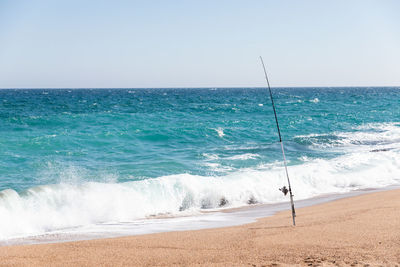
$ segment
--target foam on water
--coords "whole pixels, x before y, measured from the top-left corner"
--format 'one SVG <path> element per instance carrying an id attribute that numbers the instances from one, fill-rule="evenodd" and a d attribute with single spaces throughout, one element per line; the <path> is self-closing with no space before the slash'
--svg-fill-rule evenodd
<path id="1" fill-rule="evenodd" d="M 302 136 L 297 136 L 297 138 L 311 142 L 313 147 L 346 149 L 347 151 L 358 150 L 370 150 L 394 148 L 395 149 L 399 147 L 400 141 L 400 125 L 397 123 L 371 123 L 354 127 L 354 131 L 348 132 L 336 132 L 329 134 L 313 134 Z"/>
<path id="2" fill-rule="evenodd" d="M 241 154 L 229 157 L 226 159 L 235 160 L 241 160 L 254 159 L 260 156 L 258 154 L 248 153 L 244 153 L 246 154 Z"/>
<path id="3" fill-rule="evenodd" d="M 222 128 L 218 128 L 214 130 L 218 131 L 217 132 L 219 137 L 221 137 L 221 138 L 225 136 L 224 132 Z"/>
<path id="4" fill-rule="evenodd" d="M 215 177 L 186 174 L 171 175 L 150 179 L 121 183 L 76 182 L 37 186 L 20 193 L 10 189 L 0 192 L 0 239 L 6 239 L 40 234 L 56 230 L 101 223 L 120 222 L 129 222 L 155 215 L 193 215 L 204 209 L 210 209 L 243 206 L 254 200 L 260 203 L 275 203 L 287 200 L 277 189 L 285 184 L 285 174 L 280 162 L 252 168 L 246 168 L 224 176 Z M 376 125 L 363 126 L 364 134 L 337 133 L 337 136 L 348 138 L 336 145 L 347 148 L 349 153 L 330 159 L 311 159 L 305 158 L 303 164 L 293 165 L 289 168 L 296 200 L 309 198 L 326 193 L 340 193 L 363 188 L 377 188 L 400 183 L 400 145 L 397 139 L 399 128 L 396 124 L 380 124 Z M 390 146 L 391 150 L 381 150 L 376 153 L 363 149 L 353 149 L 354 143 L 376 148 Z"/>

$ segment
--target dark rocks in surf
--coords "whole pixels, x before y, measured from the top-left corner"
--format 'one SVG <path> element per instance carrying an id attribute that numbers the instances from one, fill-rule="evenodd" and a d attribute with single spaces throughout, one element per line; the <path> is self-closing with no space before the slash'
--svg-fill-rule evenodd
<path id="1" fill-rule="evenodd" d="M 207 198 L 203 199 L 201 202 L 201 208 L 204 209 L 208 209 L 218 207 L 223 207 L 229 204 L 229 202 L 223 195 L 216 204 L 216 202 L 215 198 L 214 200 Z"/>
<path id="2" fill-rule="evenodd" d="M 390 148 L 385 148 L 381 149 L 376 149 L 369 151 L 372 152 L 382 152 L 389 151 L 392 149 Z"/>
<path id="3" fill-rule="evenodd" d="M 247 204 L 252 205 L 253 204 L 257 204 L 258 202 L 256 198 L 252 195 L 252 197 L 251 195 L 247 202 Z"/>
<path id="4" fill-rule="evenodd" d="M 201 209 L 209 209 L 213 207 L 211 202 L 210 199 L 206 198 L 207 199 L 202 199 L 201 204 Z"/>
<path id="5" fill-rule="evenodd" d="M 183 211 L 191 207 L 192 205 L 193 207 L 194 202 L 193 195 L 190 193 L 188 193 L 183 200 L 181 206 L 179 207 L 179 211 Z"/>
<path id="6" fill-rule="evenodd" d="M 224 197 L 223 196 L 220 200 L 219 205 L 219 207 L 222 207 L 228 204 L 230 202 Z"/>

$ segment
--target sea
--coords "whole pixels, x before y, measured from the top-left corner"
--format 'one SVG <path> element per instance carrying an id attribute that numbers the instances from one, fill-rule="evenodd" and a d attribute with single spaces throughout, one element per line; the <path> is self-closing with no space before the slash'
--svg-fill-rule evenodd
<path id="1" fill-rule="evenodd" d="M 159 218 L 192 218 L 226 209 L 258 205 L 286 203 L 289 199 L 278 189 L 287 184 L 281 148 L 270 98 L 266 88 L 173 88 L 111 89 L 0 89 L 0 241 L 28 238 L 77 229 L 83 234 L 100 225 L 107 232 L 107 225 L 121 225 L 126 227 L 140 221 L 140 226 Z M 400 184 L 400 87 L 316 87 L 312 88 L 272 88 L 295 201 L 371 188 L 381 188 Z"/>

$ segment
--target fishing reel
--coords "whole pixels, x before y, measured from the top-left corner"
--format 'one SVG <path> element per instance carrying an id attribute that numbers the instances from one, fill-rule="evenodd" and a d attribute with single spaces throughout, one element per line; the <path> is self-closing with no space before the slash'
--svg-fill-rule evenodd
<path id="1" fill-rule="evenodd" d="M 286 196 L 289 191 L 286 186 L 281 187 L 283 188 L 279 188 L 280 191 Z"/>

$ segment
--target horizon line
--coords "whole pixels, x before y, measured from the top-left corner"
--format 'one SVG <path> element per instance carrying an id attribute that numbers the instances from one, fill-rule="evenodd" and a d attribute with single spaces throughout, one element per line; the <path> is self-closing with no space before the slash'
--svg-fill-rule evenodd
<path id="1" fill-rule="evenodd" d="M 250 86 L 246 87 L 242 86 L 206 86 L 204 87 L 0 87 L 0 90 L 13 89 L 35 89 L 33 90 L 40 89 L 207 89 L 211 88 L 220 89 L 227 89 L 250 88 L 267 88 L 267 86 Z M 387 85 L 383 86 L 379 85 L 372 85 L 368 86 L 362 85 L 364 86 L 271 86 L 271 88 L 366 88 L 381 87 L 385 88 L 396 87 L 400 87 L 400 85 Z"/>

